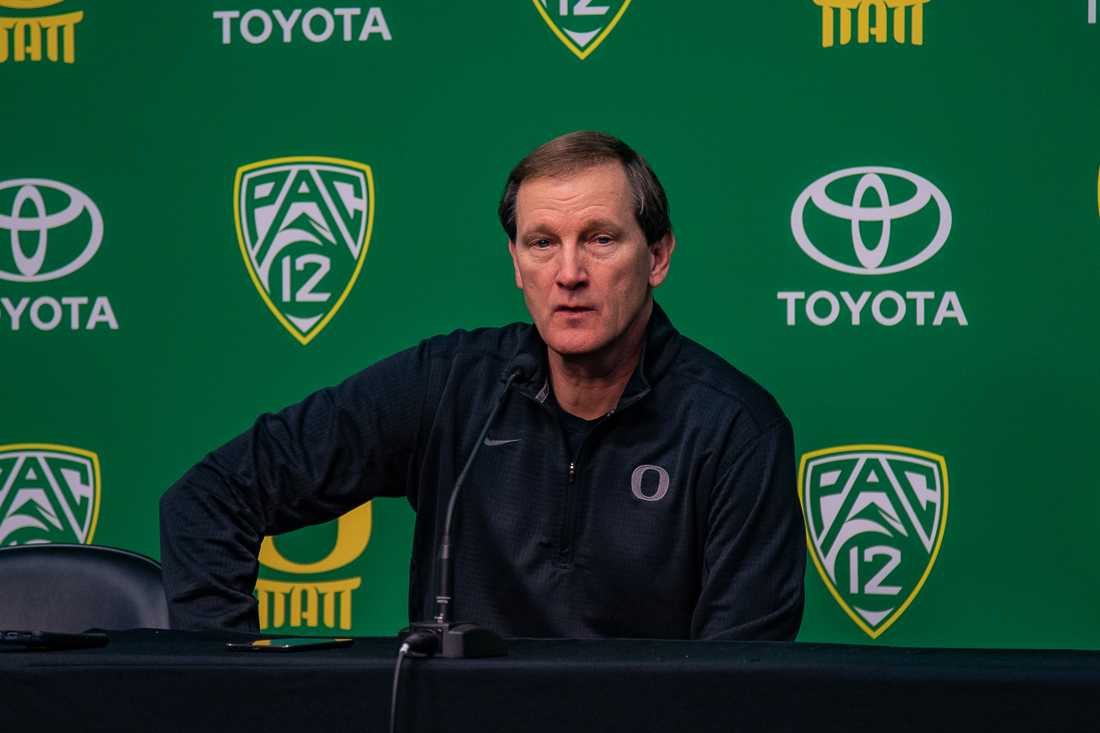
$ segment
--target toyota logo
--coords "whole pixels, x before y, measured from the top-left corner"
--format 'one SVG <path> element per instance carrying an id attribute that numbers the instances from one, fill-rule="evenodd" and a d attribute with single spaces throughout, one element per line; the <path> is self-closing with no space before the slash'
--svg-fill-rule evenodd
<path id="1" fill-rule="evenodd" d="M 7 271 L 0 264 L 0 280 L 15 282 L 42 282 L 61 278 L 79 269 L 92 259 L 99 247 L 103 236 L 103 222 L 99 210 L 89 197 L 74 187 L 57 181 L 27 178 L 0 182 L 0 194 L 10 189 L 17 189 L 11 207 L 11 215 L 0 213 L 0 230 L 7 230 L 10 234 L 11 260 L 16 271 Z M 66 226 L 78 219 L 86 210 L 91 220 L 90 233 L 82 251 L 73 259 L 62 265 L 47 270 L 47 257 L 51 232 Z M 58 211 L 49 212 L 42 190 L 57 192 L 68 198 L 68 203 Z M 0 252 L 5 243 L 0 232 Z M 62 259 L 55 257 L 51 262 Z"/>
<path id="2" fill-rule="evenodd" d="M 928 260 L 942 248 L 950 233 L 952 217 L 950 205 L 941 191 L 925 178 L 901 169 L 874 166 L 849 168 L 826 175 L 813 183 L 798 196 L 791 213 L 791 227 L 795 240 L 803 251 L 818 263 L 841 272 L 864 275 L 883 275 L 911 269 Z M 940 211 L 938 227 L 930 242 L 917 254 L 901 262 L 884 265 L 890 244 L 893 222 L 921 211 L 933 200 Z M 851 222 L 852 243 L 857 265 L 840 262 L 825 254 L 811 241 L 804 224 L 805 208 L 810 201 L 823 213 Z M 916 190 L 909 199 L 898 203 L 891 203 L 883 176 L 900 178 L 914 185 Z M 851 204 L 836 201 L 829 196 L 826 189 L 832 182 L 859 176 Z M 882 226 L 878 241 L 867 247 L 859 227 L 862 222 L 880 222 Z M 876 193 L 880 203 L 876 206 L 864 206 L 863 201 L 869 191 Z"/>

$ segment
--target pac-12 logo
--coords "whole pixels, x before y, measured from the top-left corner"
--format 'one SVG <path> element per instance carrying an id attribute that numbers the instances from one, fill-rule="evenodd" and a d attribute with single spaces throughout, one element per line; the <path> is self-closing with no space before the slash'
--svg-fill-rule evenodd
<path id="1" fill-rule="evenodd" d="M 920 591 L 931 572 L 943 539 L 948 507 L 948 482 L 945 458 L 934 453 L 891 445 L 847 445 L 809 452 L 802 456 L 799 472 L 799 493 L 804 513 L 811 556 L 827 588 L 855 624 L 872 638 L 877 638 L 899 619 Z"/>
<path id="2" fill-rule="evenodd" d="M 631 0 L 532 0 L 536 9 L 558 39 L 579 59 L 584 60 L 596 50 L 616 26 L 630 5 Z"/>
<path id="3" fill-rule="evenodd" d="M 296 340 L 305 346 L 329 323 L 343 303 L 359 275 L 370 240 L 374 213 L 374 184 L 370 166 L 358 162 L 334 158 L 305 156 L 272 159 L 242 166 L 237 170 L 234 189 L 234 209 L 239 245 L 251 279 L 271 312 Z"/>
<path id="4" fill-rule="evenodd" d="M 62 445 L 28 443 L 0 445 L 0 546 L 52 543 L 90 544 L 97 524 L 100 500 L 100 467 L 97 455 L 89 451 Z"/>

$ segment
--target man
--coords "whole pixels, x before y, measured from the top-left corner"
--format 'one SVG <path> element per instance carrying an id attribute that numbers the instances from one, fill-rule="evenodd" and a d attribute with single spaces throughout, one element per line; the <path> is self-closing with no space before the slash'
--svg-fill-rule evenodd
<path id="1" fill-rule="evenodd" d="M 453 620 L 474 621 L 508 636 L 793 639 L 801 622 L 804 558 L 803 527 L 794 484 L 792 427 L 770 395 L 723 360 L 676 332 L 651 295 L 666 277 L 675 246 L 664 189 L 643 159 L 615 137 L 580 131 L 557 138 L 537 148 L 512 170 L 499 209 L 516 275 L 534 324 L 458 332 L 427 340 L 277 414 L 261 416 L 251 430 L 205 458 L 170 490 L 161 501 L 162 559 L 174 626 L 256 629 L 256 555 L 263 537 L 333 518 L 376 496 L 405 496 L 417 513 L 410 575 L 410 620 L 429 619 L 434 597 L 433 559 L 452 486 L 508 376 L 521 364 L 530 365 L 511 387 L 467 477 L 456 509 Z"/>

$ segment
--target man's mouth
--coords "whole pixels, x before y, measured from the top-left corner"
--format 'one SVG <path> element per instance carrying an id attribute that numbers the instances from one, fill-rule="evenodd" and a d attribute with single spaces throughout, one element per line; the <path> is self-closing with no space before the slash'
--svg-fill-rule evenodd
<path id="1" fill-rule="evenodd" d="M 594 311 L 596 309 L 586 306 L 560 305 L 554 308 L 554 312 L 569 315 L 578 315 Z"/>

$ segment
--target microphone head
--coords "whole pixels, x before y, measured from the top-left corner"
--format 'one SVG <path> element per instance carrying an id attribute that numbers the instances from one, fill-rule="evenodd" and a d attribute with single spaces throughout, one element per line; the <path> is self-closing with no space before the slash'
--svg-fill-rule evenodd
<path id="1" fill-rule="evenodd" d="M 536 359 L 531 354 L 521 353 L 513 360 L 508 373 L 509 376 L 514 375 L 515 378 L 521 381 L 529 380 L 538 370 L 538 364 Z"/>

